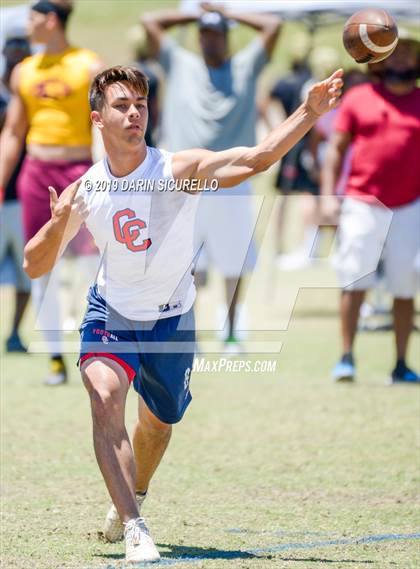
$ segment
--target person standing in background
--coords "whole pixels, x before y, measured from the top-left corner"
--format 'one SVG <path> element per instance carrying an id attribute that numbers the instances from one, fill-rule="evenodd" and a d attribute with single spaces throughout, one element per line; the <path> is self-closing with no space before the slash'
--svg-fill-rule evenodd
<path id="1" fill-rule="evenodd" d="M 255 142 L 255 128 L 257 116 L 256 100 L 256 84 L 258 77 L 272 54 L 279 34 L 281 23 L 277 16 L 265 14 L 239 14 L 230 12 L 211 4 L 202 4 L 203 14 L 186 14 L 175 11 L 163 11 L 143 14 L 141 21 L 147 32 L 152 53 L 160 62 L 166 75 L 166 92 L 163 106 L 162 129 L 162 138 L 169 151 L 179 151 L 194 147 L 218 151 L 235 146 L 253 146 Z M 225 284 L 228 323 L 225 344 L 226 352 L 239 352 L 239 344 L 235 332 L 236 309 L 242 276 L 254 268 L 256 261 L 256 248 L 253 239 L 254 226 L 251 207 L 251 184 L 247 181 L 227 193 L 219 191 L 217 196 L 203 196 L 197 217 L 196 241 L 203 245 L 195 270 L 197 284 L 204 283 L 208 256 L 224 276 Z M 194 54 L 181 46 L 166 33 L 170 28 L 193 22 L 198 23 L 201 55 Z M 229 53 L 229 20 L 249 26 L 258 32 L 258 37 L 247 46 L 231 57 Z M 220 196 L 241 196 L 229 201 Z"/>
<path id="2" fill-rule="evenodd" d="M 92 140 L 88 100 L 88 90 L 91 79 L 103 66 L 96 54 L 89 50 L 71 46 L 66 36 L 66 26 L 74 4 L 69 0 L 40 0 L 31 6 L 28 35 L 31 42 L 45 46 L 44 52 L 27 58 L 13 69 L 10 82 L 13 94 L 0 140 L 0 188 L 6 187 L 19 160 L 25 141 L 27 150 L 18 181 L 18 194 L 22 204 L 25 239 L 29 240 L 50 217 L 50 198 L 47 185 L 53 183 L 59 194 L 72 181 L 82 175 L 91 166 L 91 148 Z M 61 328 L 57 279 L 46 275 L 32 282 L 32 297 L 50 354 L 50 371 L 45 383 L 49 385 L 56 385 L 67 382 L 67 374 L 61 351 Z M 90 235 L 76 236 L 82 249 Z M 48 297 L 44 297 L 48 286 Z"/>
<path id="3" fill-rule="evenodd" d="M 339 225 L 336 267 L 342 290 L 340 310 L 343 347 L 342 357 L 331 373 L 335 381 L 354 381 L 356 372 L 353 350 L 361 305 L 366 291 L 374 285 L 376 266 L 382 254 L 387 285 L 392 296 L 396 347 L 396 363 L 391 375 L 391 382 L 419 383 L 419 375 L 405 364 L 409 338 L 413 327 L 414 297 L 418 288 L 418 275 L 415 262 L 420 253 L 420 162 L 417 155 L 420 145 L 420 90 L 416 85 L 419 69 L 420 42 L 404 37 L 401 30 L 399 42 L 395 52 L 385 60 L 381 83 L 368 83 L 354 87 L 344 97 L 339 109 L 322 176 L 322 191 L 325 217 L 335 218 L 339 207 L 335 192 L 347 149 L 352 145 L 352 158 Z"/>
<path id="4" fill-rule="evenodd" d="M 27 348 L 22 343 L 19 333 L 19 329 L 30 295 L 30 281 L 23 269 L 23 246 L 24 248 L 21 214 L 21 206 L 17 198 L 16 182 L 25 156 L 25 148 L 23 147 L 16 166 L 4 191 L 3 202 L 0 206 L 0 266 L 5 262 L 8 256 L 12 259 L 16 282 L 15 289 L 15 305 L 12 328 L 11 332 L 6 341 L 6 352 L 26 352 Z M 5 61 L 5 70 L 0 85 L 0 131 L 2 130 L 11 96 L 10 89 L 10 77 L 16 65 L 31 54 L 29 42 L 23 30 L 10 30 L 3 49 Z"/>

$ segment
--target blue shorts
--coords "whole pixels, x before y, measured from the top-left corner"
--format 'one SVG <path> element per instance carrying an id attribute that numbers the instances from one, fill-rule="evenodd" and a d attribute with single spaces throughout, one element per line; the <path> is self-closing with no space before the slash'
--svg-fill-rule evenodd
<path id="1" fill-rule="evenodd" d="M 118 362 L 126 372 L 129 382 L 133 381 L 134 388 L 142 397 L 152 413 L 162 421 L 169 424 L 179 422 L 191 400 L 189 385 L 195 349 L 195 325 L 193 309 L 182 315 L 164 318 L 154 321 L 135 321 L 125 318 L 106 303 L 94 286 L 88 291 L 88 307 L 82 324 L 80 328 L 81 346 L 79 365 L 92 357 L 106 357 Z"/>

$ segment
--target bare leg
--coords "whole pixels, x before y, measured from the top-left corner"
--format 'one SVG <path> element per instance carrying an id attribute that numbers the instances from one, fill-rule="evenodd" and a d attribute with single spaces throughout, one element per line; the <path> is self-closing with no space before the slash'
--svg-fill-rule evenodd
<path id="1" fill-rule="evenodd" d="M 138 510 L 135 498 L 135 468 L 132 450 L 124 422 L 126 396 L 128 391 L 129 383 L 125 372 L 118 363 L 108 359 L 98 357 L 86 361 L 81 370 L 84 383 L 90 397 L 93 425 L 93 436 L 95 452 L 98 464 L 111 497 L 123 522 L 138 517 Z"/>
<path id="2" fill-rule="evenodd" d="M 280 254 L 284 252 L 284 240 L 283 238 L 286 213 L 288 194 L 284 194 L 278 198 L 277 220 L 276 243 L 276 253 Z"/>
<path id="3" fill-rule="evenodd" d="M 135 487 L 137 492 L 144 493 L 148 490 L 149 484 L 155 471 L 159 465 L 169 443 L 172 431 L 172 425 L 160 421 L 149 409 L 142 398 L 139 397 L 138 417 L 139 417 L 134 430 L 133 443 L 136 468 L 136 483 Z"/>
<path id="4" fill-rule="evenodd" d="M 25 309 L 27 305 L 30 295 L 28 292 L 24 292 L 22 291 L 16 290 L 15 299 L 15 309 L 13 325 L 13 332 L 16 333 L 18 332 L 18 329 L 24 314 Z"/>
<path id="5" fill-rule="evenodd" d="M 302 211 L 303 233 L 303 238 L 302 240 L 304 253 L 309 257 L 311 256 L 312 249 L 317 245 L 315 241 L 319 225 L 319 217 L 320 219 L 318 197 L 306 191 L 302 196 Z"/>
<path id="6" fill-rule="evenodd" d="M 397 357 L 398 360 L 405 360 L 408 343 L 413 324 L 414 306 L 413 299 L 409 299 L 395 298 L 393 306 L 394 322 Z"/>
<path id="7" fill-rule="evenodd" d="M 241 278 L 234 277 L 236 278 L 229 278 L 225 279 L 225 286 L 227 306 L 229 307 L 228 314 L 228 337 L 232 336 L 234 331 L 234 326 L 236 311 L 240 288 L 241 282 Z"/>
<path id="8" fill-rule="evenodd" d="M 343 291 L 341 298 L 341 324 L 342 330 L 343 352 L 348 353 L 352 351 L 355 337 L 356 334 L 360 308 L 366 291 Z"/>
<path id="9" fill-rule="evenodd" d="M 318 204 L 318 197 L 309 192 L 302 192 L 302 218 L 304 227 L 318 225 L 318 215 L 319 211 Z"/>

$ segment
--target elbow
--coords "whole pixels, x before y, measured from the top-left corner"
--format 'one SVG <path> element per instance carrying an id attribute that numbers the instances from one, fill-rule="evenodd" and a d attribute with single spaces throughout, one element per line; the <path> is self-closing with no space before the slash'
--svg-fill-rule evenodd
<path id="1" fill-rule="evenodd" d="M 49 271 L 43 271 L 33 265 L 28 264 L 24 262 L 23 265 L 23 269 L 30 279 L 36 279 L 41 277 Z"/>
<path id="2" fill-rule="evenodd" d="M 38 275 L 33 266 L 28 263 L 26 259 L 25 259 L 23 263 L 23 269 L 29 278 L 32 279 L 39 278 L 37 277 L 42 275 Z"/>
<path id="3" fill-rule="evenodd" d="M 24 252 L 23 269 L 30 279 L 35 279 L 44 275 L 48 271 L 42 271 L 41 267 L 36 263 L 32 261 L 30 257 L 30 253 L 25 248 Z"/>
<path id="4" fill-rule="evenodd" d="M 273 163 L 272 154 L 266 150 L 262 150 L 260 147 L 256 146 L 252 148 L 246 157 L 246 162 L 248 166 L 252 176 L 259 174 L 268 170 Z"/>
<path id="5" fill-rule="evenodd" d="M 28 261 L 25 257 L 23 264 L 23 269 L 27 275 L 30 279 L 34 279 L 39 277 L 42 276 L 39 272 L 40 271 L 37 271 L 35 266 L 28 262 Z"/>
<path id="6" fill-rule="evenodd" d="M 254 168 L 255 175 L 256 174 L 257 174 L 265 172 L 270 168 L 271 165 L 272 164 L 266 161 L 261 160 L 259 161 L 258 161 Z"/>
<path id="7" fill-rule="evenodd" d="M 15 124 L 8 124 L 6 123 L 2 129 L 1 138 L 2 149 L 4 150 L 4 148 L 11 144 L 15 144 L 19 146 L 19 148 L 23 147 L 24 142 L 26 133 L 26 130 L 22 130 L 21 125 Z"/>
<path id="8" fill-rule="evenodd" d="M 259 152 L 251 158 L 251 163 L 252 161 L 251 167 L 253 174 L 258 174 L 267 171 L 273 163 L 271 155 L 269 152 Z"/>

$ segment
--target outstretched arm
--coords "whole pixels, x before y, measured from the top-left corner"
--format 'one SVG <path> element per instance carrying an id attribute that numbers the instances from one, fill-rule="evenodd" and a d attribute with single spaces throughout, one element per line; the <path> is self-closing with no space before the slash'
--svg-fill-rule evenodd
<path id="1" fill-rule="evenodd" d="M 304 103 L 285 121 L 276 128 L 259 144 L 253 147 L 237 147 L 219 152 L 213 152 L 201 149 L 197 149 L 179 152 L 174 155 L 172 163 L 174 179 L 217 180 L 220 187 L 229 187 L 234 186 L 254 175 L 267 169 L 273 164 L 278 161 L 310 130 L 320 116 L 337 105 L 341 92 L 343 70 L 338 70 L 327 79 L 314 85 L 310 90 Z"/>
<path id="2" fill-rule="evenodd" d="M 81 182 L 78 180 L 67 187 L 58 200 L 55 188 L 49 187 L 50 199 L 51 218 L 25 246 L 23 267 L 30 278 L 37 278 L 51 271 L 54 265 L 69 242 L 77 233 L 83 221 L 88 214 L 82 197 L 75 197 Z"/>

